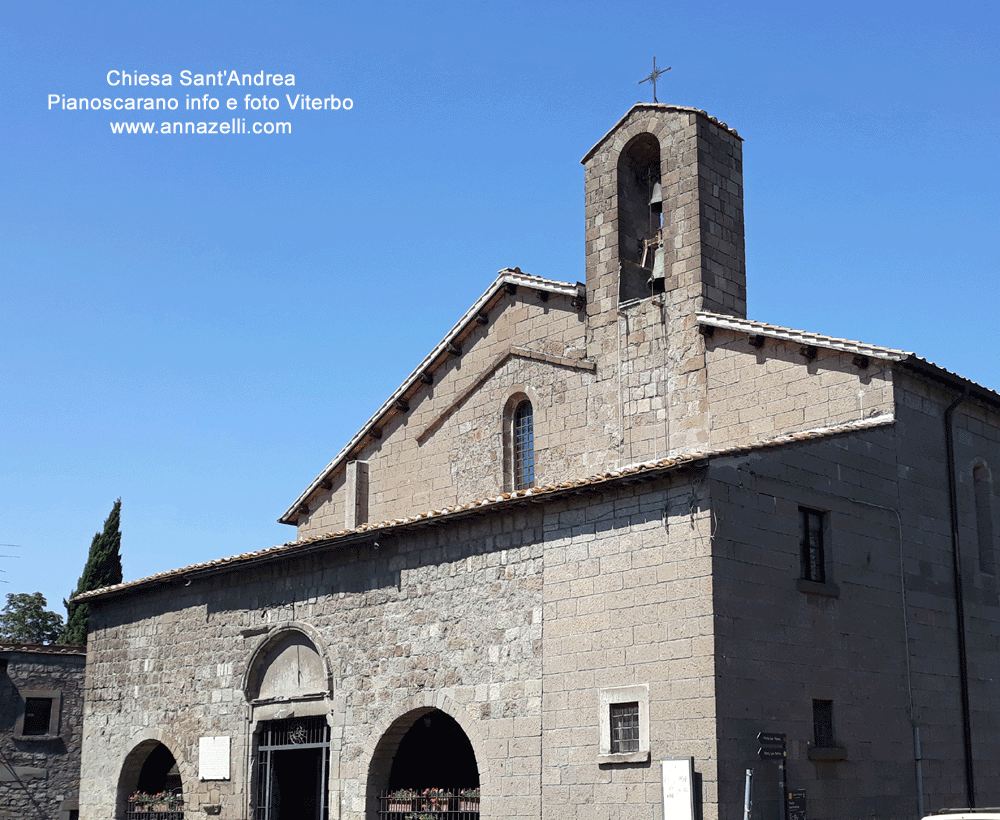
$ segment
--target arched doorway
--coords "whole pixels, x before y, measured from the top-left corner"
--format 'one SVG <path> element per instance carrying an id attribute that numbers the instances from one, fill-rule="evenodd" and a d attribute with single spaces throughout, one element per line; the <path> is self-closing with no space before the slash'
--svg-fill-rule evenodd
<path id="1" fill-rule="evenodd" d="M 480 791 L 479 769 L 471 742 L 458 722 L 443 710 L 426 708 L 412 711 L 395 722 L 379 742 L 373 758 L 368 787 L 377 794 L 377 813 L 379 820 L 405 820 L 410 815 L 418 815 L 413 820 L 478 820 Z"/>
<path id="2" fill-rule="evenodd" d="M 251 706 L 254 743 L 253 772 L 253 820 L 325 820 L 329 817 L 331 734 L 327 717 L 330 683 L 327 665 L 315 642 L 300 628 L 285 628 L 270 636 L 254 654 L 245 679 L 245 693 Z"/>
<path id="3" fill-rule="evenodd" d="M 167 746 L 157 740 L 146 740 L 135 747 L 126 758 L 119 778 L 118 793 L 118 816 L 128 820 L 140 820 L 154 816 L 159 820 L 183 820 L 183 787 L 176 759 Z"/>

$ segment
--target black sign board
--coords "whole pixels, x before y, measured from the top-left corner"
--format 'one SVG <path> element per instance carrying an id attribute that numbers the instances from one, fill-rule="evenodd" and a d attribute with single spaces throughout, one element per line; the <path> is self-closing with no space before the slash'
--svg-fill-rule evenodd
<path id="1" fill-rule="evenodd" d="M 782 733 L 759 732 L 756 738 L 759 744 L 758 755 L 761 760 L 780 760 L 786 757 L 786 735 Z"/>
<path id="2" fill-rule="evenodd" d="M 788 793 L 788 820 L 806 820 L 806 790 L 790 790 Z"/>
<path id="3" fill-rule="evenodd" d="M 786 743 L 786 735 L 782 733 L 775 733 L 759 732 L 756 738 L 762 747 L 784 747 Z"/>

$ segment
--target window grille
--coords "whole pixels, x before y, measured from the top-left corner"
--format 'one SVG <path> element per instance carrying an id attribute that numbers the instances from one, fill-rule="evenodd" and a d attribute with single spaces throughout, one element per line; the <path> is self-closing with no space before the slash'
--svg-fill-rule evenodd
<path id="1" fill-rule="evenodd" d="M 834 739 L 832 707 L 832 700 L 813 700 L 814 746 L 818 748 L 834 748 L 836 744 Z"/>
<path id="2" fill-rule="evenodd" d="M 184 820 L 183 799 L 181 795 L 172 793 L 148 794 L 137 792 L 130 796 L 125 813 L 125 820 Z"/>
<path id="3" fill-rule="evenodd" d="M 639 706 L 638 702 L 610 704 L 610 719 L 611 741 L 610 750 L 612 754 L 635 752 L 639 751 Z"/>
<path id="4" fill-rule="evenodd" d="M 316 771 L 317 807 L 317 820 L 327 820 L 329 815 L 327 801 L 330 746 L 330 729 L 324 717 L 312 717 L 266 721 L 258 733 L 257 758 L 255 820 L 274 820 L 277 816 L 275 808 L 276 795 L 275 782 L 275 755 L 290 750 L 317 749 Z"/>
<path id="5" fill-rule="evenodd" d="M 823 533 L 823 513 L 805 508 L 800 508 L 801 532 L 800 537 L 802 579 L 825 584 L 825 557 Z"/>
<path id="6" fill-rule="evenodd" d="M 513 417 L 514 489 L 525 489 L 534 486 L 533 420 L 533 413 L 531 403 L 525 400 L 517 406 Z"/>

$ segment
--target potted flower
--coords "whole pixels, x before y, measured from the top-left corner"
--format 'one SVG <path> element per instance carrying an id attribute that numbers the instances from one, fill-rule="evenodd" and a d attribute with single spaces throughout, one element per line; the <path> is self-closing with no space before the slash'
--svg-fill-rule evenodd
<path id="1" fill-rule="evenodd" d="M 130 814 L 141 813 L 179 812 L 183 810 L 183 795 L 166 792 L 151 794 L 137 791 L 128 797 Z"/>
<path id="2" fill-rule="evenodd" d="M 439 788 L 429 788 L 422 791 L 422 808 L 426 811 L 446 811 L 448 808 L 448 801 L 449 795 L 446 790 Z"/>
<path id="3" fill-rule="evenodd" d="M 410 812 L 413 808 L 413 801 L 418 798 L 418 794 L 415 790 L 409 789 L 402 789 L 389 793 L 388 798 L 389 802 L 388 811 L 393 812 Z"/>
<path id="4" fill-rule="evenodd" d="M 480 803 L 480 790 L 477 788 L 461 789 L 459 793 L 460 801 L 460 811 L 478 811 Z"/>

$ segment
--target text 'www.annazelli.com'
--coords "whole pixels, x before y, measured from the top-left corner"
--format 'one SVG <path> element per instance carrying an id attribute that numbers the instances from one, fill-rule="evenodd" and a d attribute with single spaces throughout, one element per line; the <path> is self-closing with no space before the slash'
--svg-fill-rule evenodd
<path id="1" fill-rule="evenodd" d="M 165 121 L 161 123 L 151 122 L 110 122 L 112 134 L 170 135 L 185 134 L 210 135 L 239 135 L 243 134 L 266 135 L 292 134 L 292 124 L 288 122 L 253 122 L 248 124 L 245 118 L 236 118 L 227 121 L 211 122 L 202 121 L 196 122 Z"/>

